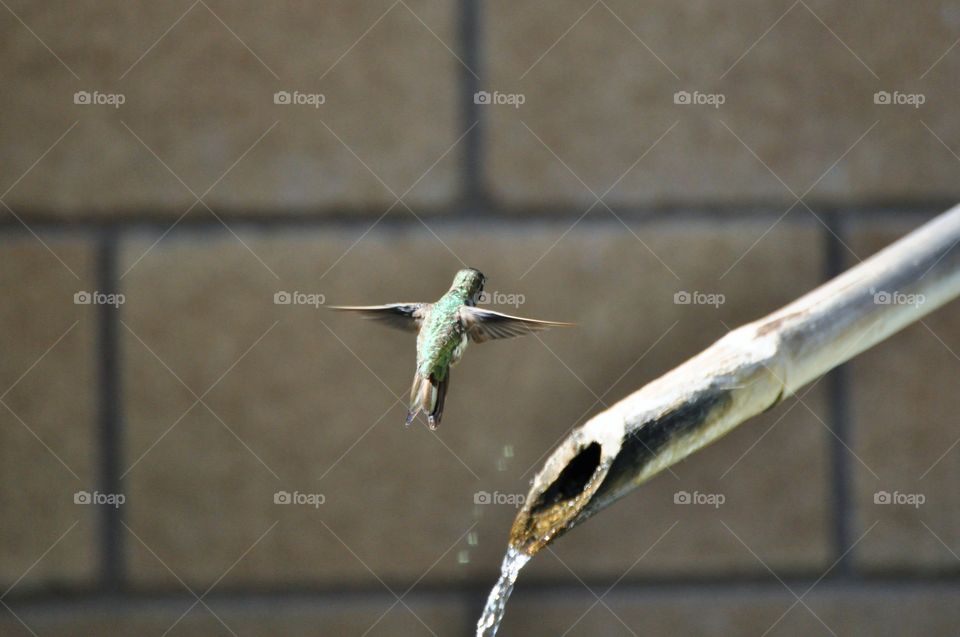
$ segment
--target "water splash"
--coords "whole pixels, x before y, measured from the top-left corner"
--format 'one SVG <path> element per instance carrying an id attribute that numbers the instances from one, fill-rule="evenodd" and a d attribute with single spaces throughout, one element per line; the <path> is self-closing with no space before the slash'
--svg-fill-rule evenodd
<path id="1" fill-rule="evenodd" d="M 511 546 L 507 551 L 502 564 L 500 578 L 489 594 L 484 610 L 477 624 L 476 637 L 494 637 L 504 616 L 507 602 L 513 590 L 516 579 L 521 568 L 530 560 L 530 556 Z"/>

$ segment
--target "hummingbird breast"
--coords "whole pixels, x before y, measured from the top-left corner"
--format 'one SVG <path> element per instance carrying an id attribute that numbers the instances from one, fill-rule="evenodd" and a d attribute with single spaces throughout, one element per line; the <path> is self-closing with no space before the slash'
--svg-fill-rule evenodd
<path id="1" fill-rule="evenodd" d="M 426 377 L 432 375 L 439 379 L 445 379 L 448 367 L 460 360 L 466 347 L 467 338 L 459 319 L 459 307 L 463 304 L 456 299 L 449 299 L 446 295 L 432 306 L 429 316 L 422 325 L 417 338 L 417 369 L 419 374 Z"/>

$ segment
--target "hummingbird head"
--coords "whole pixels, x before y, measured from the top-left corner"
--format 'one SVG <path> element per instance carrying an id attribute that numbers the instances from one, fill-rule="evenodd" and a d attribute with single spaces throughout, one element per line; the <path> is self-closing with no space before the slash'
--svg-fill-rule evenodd
<path id="1" fill-rule="evenodd" d="M 451 286 L 451 290 L 458 290 L 465 296 L 469 305 L 475 305 L 483 289 L 485 281 L 485 276 L 478 270 L 471 268 L 466 268 L 457 272 Z"/>

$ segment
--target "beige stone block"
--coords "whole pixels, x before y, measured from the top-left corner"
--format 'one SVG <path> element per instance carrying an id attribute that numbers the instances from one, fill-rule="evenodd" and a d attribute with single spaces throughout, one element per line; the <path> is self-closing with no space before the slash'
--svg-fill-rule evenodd
<path id="1" fill-rule="evenodd" d="M 960 475 L 960 453 L 955 416 L 960 405 L 953 382 L 960 367 L 960 321 L 957 317 L 957 305 L 954 301 L 855 359 L 851 366 L 853 445 L 860 460 L 852 463 L 855 481 L 855 517 L 858 535 L 875 525 L 856 550 L 857 561 L 867 569 L 926 571 L 955 568 L 960 536 L 960 518 L 956 485 Z M 911 216 L 910 221 L 887 221 L 854 226 L 849 243 L 853 251 L 863 259 L 921 224 L 924 219 Z"/>
<path id="2" fill-rule="evenodd" d="M 189 598 L 153 603 L 134 601 L 112 608 L 63 605 L 59 607 L 16 609 L 18 616 L 34 633 L 54 637 L 92 637 L 98 635 L 168 634 L 174 637 L 255 636 L 288 635 L 292 637 L 311 635 L 344 635 L 361 634 L 405 637 L 461 634 L 467 621 L 462 604 L 455 599 L 451 602 L 404 599 L 405 607 L 390 596 L 353 599 L 233 600 L 203 600 L 208 609 Z M 32 634 L 7 613 L 0 621 L 4 634 L 18 637 Z"/>
<path id="3" fill-rule="evenodd" d="M 100 512 L 97 506 L 74 503 L 74 494 L 80 491 L 94 492 L 99 487 L 97 405 L 99 386 L 95 350 L 99 307 L 73 303 L 76 292 L 95 292 L 93 253 L 89 242 L 43 236 L 49 251 L 35 238 L 25 233 L 0 238 L 4 266 L 0 270 L 0 287 L 4 292 L 4 301 L 0 307 L 0 348 L 4 352 L 0 372 L 0 504 L 5 519 L 0 528 L 0 582 L 13 595 L 53 587 L 88 583 L 97 570 Z"/>
<path id="4" fill-rule="evenodd" d="M 485 23 L 489 73 L 481 83 L 485 90 L 524 96 L 522 106 L 486 105 L 490 186 L 496 197 L 513 208 L 575 203 L 586 209 L 602 193 L 613 207 L 780 201 L 785 209 L 801 195 L 812 201 L 854 203 L 957 196 L 956 159 L 951 154 L 960 144 L 960 129 L 951 113 L 957 96 L 956 74 L 960 58 L 952 47 L 960 27 L 955 10 L 937 1 L 893 6 L 856 2 L 645 3 L 572 1 L 558 2 L 490 2 Z M 885 90 L 896 103 L 921 94 L 923 104 L 875 104 L 874 95 Z M 674 103 L 676 93 L 688 92 L 691 103 Z"/>
<path id="5" fill-rule="evenodd" d="M 454 55 L 456 22 L 450 5 L 417 0 L 409 3 L 240 4 L 215 1 L 183 5 L 60 3 L 37 5 L 14 1 L 10 7 L 33 32 L 8 14 L 1 27 L 9 52 L 2 64 L 7 89 L 0 99 L 8 124 L 0 135 L 0 164 L 5 172 L 18 177 L 69 129 L 65 136 L 5 198 L 12 207 L 70 218 L 79 215 L 181 216 L 200 197 L 219 215 L 384 209 L 409 188 L 408 203 L 417 209 L 437 207 L 454 196 L 460 148 L 440 159 L 461 135 L 456 88 L 461 66 Z M 120 96 L 120 106 L 73 103 L 76 91 Z M 282 90 L 290 94 L 290 102 L 318 102 L 277 104 L 273 96 Z M 212 218 L 202 203 L 197 203 L 189 215 Z M 323 103 L 305 96 L 323 95 Z"/>
<path id="6" fill-rule="evenodd" d="M 908 634 L 951 635 L 959 618 L 950 590 L 881 590 L 873 587 L 846 589 L 824 583 L 815 588 L 800 604 L 787 589 L 762 589 L 732 585 L 725 590 L 704 588 L 672 593 L 647 590 L 638 593 L 627 588 L 615 588 L 600 601 L 586 589 L 565 596 L 523 598 L 521 585 L 517 588 L 502 629 L 502 634 L 558 635 L 566 633 L 572 637 L 595 635 L 686 635 L 693 636 L 767 634 L 779 637 L 819 635 L 856 635 L 865 634 L 890 636 Z M 794 591 L 802 596 L 808 585 Z M 598 590 L 595 595 L 600 596 L 606 591 Z"/>

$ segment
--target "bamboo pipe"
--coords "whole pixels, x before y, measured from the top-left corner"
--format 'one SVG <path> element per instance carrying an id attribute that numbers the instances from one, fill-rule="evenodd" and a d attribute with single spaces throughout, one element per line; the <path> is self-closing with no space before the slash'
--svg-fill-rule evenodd
<path id="1" fill-rule="evenodd" d="M 714 441 L 744 421 L 767 410 L 804 385 L 960 295 L 960 230 L 960 206 L 956 206 L 844 273 L 770 315 L 729 332 L 709 348 L 605 410 L 574 430 L 557 448 L 534 479 L 525 504 L 514 521 L 510 535 L 510 547 L 530 556 L 664 469 Z"/>

